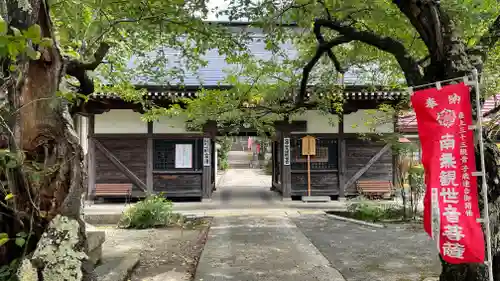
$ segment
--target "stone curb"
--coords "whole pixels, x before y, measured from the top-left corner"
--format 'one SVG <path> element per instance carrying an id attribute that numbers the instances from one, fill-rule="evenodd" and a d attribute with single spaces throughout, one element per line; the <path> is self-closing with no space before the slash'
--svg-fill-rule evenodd
<path id="1" fill-rule="evenodd" d="M 173 211 L 187 216 L 202 217 L 220 217 L 243 216 L 247 215 L 252 216 L 275 214 L 290 215 L 302 215 L 325 214 L 325 210 L 321 210 L 312 208 L 311 209 L 281 208 L 271 210 L 267 209 L 247 209 L 249 210 L 240 209 L 214 210 L 197 210 L 193 211 L 187 210 Z M 88 224 L 97 225 L 117 225 L 123 213 L 104 213 L 102 214 L 88 214 L 84 215 L 84 219 Z M 330 208 L 326 211 L 341 211 L 344 209 Z"/>
<path id="2" fill-rule="evenodd" d="M 381 224 L 367 222 L 350 218 L 348 218 L 332 214 L 325 213 L 327 217 L 328 216 L 338 220 L 354 223 L 361 225 L 373 227 L 378 228 L 385 228 L 387 227 Z"/>
<path id="3" fill-rule="evenodd" d="M 118 265 L 105 275 L 99 276 L 99 271 L 102 270 L 98 267 L 95 271 L 98 275 L 97 281 L 126 281 L 133 270 L 138 263 L 140 258 L 139 253 L 127 253 L 127 256 L 122 259 Z M 106 267 L 106 264 L 103 264 L 102 267 Z"/>
<path id="4" fill-rule="evenodd" d="M 94 225 L 106 225 L 117 224 L 119 221 L 122 215 L 122 213 L 110 213 L 108 214 L 90 214 L 84 215 L 84 221 L 87 223 Z"/>
<path id="5" fill-rule="evenodd" d="M 217 175 L 216 174 L 216 178 L 218 176 L 219 176 L 219 180 L 218 178 L 217 185 L 215 186 L 218 190 L 221 186 L 221 185 L 224 181 L 225 177 L 227 173 L 227 170 L 223 171 L 222 172 L 220 175 L 221 176 Z"/>

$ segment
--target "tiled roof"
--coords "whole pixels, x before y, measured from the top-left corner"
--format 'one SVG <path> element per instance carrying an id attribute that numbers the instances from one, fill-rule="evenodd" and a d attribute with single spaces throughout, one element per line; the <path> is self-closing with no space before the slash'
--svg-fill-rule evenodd
<path id="1" fill-rule="evenodd" d="M 397 124 L 398 130 L 402 132 L 417 132 L 418 130 L 416 117 L 415 113 L 412 111 L 408 113 L 400 116 L 398 117 Z"/>
<path id="2" fill-rule="evenodd" d="M 226 70 L 236 67 L 236 65 L 227 63 L 224 56 L 219 54 L 218 49 L 211 49 L 201 57 L 208 63 L 205 66 L 201 67 L 195 72 L 185 70 L 183 76 L 183 85 L 190 86 L 202 85 L 207 86 L 214 86 L 221 85 L 221 81 L 227 76 Z M 282 58 L 274 56 L 272 52 L 266 49 L 266 45 L 262 29 L 242 25 L 232 27 L 231 30 L 236 33 L 243 30 L 250 33 L 252 40 L 247 44 L 250 54 L 259 59 L 269 61 L 281 60 Z M 166 68 L 173 69 L 175 68 L 186 69 L 181 60 L 180 51 L 170 48 L 162 48 L 162 56 L 168 58 L 168 64 Z M 360 75 L 361 68 L 351 67 L 344 75 L 344 83 L 352 85 L 373 84 L 372 80 L 368 81 Z M 145 75 L 137 74 L 131 82 L 137 85 L 165 85 L 168 81 L 172 86 L 181 82 L 177 78 L 161 83 Z M 298 52 L 290 41 L 280 45 L 289 58 L 293 58 L 298 56 Z M 136 68 L 140 63 L 140 59 L 136 57 L 132 57 L 127 66 L 130 70 Z M 161 51 L 149 52 L 149 56 L 152 60 Z M 105 81 L 105 76 L 101 78 Z"/>
<path id="3" fill-rule="evenodd" d="M 401 98 L 405 95 L 407 95 L 407 92 L 393 91 L 361 92 L 363 91 L 347 91 L 343 93 L 345 99 L 352 100 L 395 100 Z M 176 98 L 194 98 L 198 96 L 197 91 L 151 91 L 147 94 L 150 99 L 157 100 Z M 91 95 L 91 99 L 100 100 L 119 100 L 121 99 L 119 95 L 115 93 L 95 93 Z M 307 97 L 311 97 L 311 94 L 307 94 Z M 323 96 L 320 93 L 319 96 Z"/>
<path id="4" fill-rule="evenodd" d="M 397 126 L 401 132 L 417 132 L 418 130 L 417 122 L 415 113 L 412 111 L 403 115 L 398 118 Z M 481 110 L 482 115 L 490 111 L 495 107 L 500 105 L 500 94 L 496 95 L 486 99 Z M 485 121 L 489 120 L 486 117 Z"/>
<path id="5" fill-rule="evenodd" d="M 481 112 L 483 115 L 489 112 L 496 107 L 500 105 L 500 94 L 497 94 L 487 99 L 484 103 Z"/>

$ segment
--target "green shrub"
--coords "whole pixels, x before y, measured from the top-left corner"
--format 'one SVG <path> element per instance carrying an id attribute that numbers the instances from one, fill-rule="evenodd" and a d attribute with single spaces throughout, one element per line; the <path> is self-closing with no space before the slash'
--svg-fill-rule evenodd
<path id="1" fill-rule="evenodd" d="M 228 157 L 233 142 L 232 138 L 225 136 L 223 137 L 217 138 L 216 142 L 220 145 L 220 147 L 217 152 L 218 162 L 218 169 L 221 170 L 226 170 L 229 168 Z"/>
<path id="2" fill-rule="evenodd" d="M 142 229 L 160 227 L 168 226 L 178 222 L 181 218 L 181 216 L 173 213 L 172 208 L 173 207 L 172 202 L 166 199 L 162 193 L 158 195 L 152 195 L 130 207 L 123 213 L 119 223 L 119 227 L 124 228 Z"/>
<path id="3" fill-rule="evenodd" d="M 268 175 L 272 175 L 273 163 L 271 160 L 269 160 L 266 165 L 265 168 L 265 173 Z"/>
<path id="4" fill-rule="evenodd" d="M 223 160 L 222 158 L 218 164 L 218 170 L 224 171 L 228 169 L 229 169 L 229 165 L 228 160 L 227 158 L 223 158 Z"/>
<path id="5" fill-rule="evenodd" d="M 354 200 L 348 204 L 347 209 L 356 219 L 375 222 L 378 221 L 392 219 L 402 219 L 404 213 L 402 208 L 394 204 L 383 204 L 362 198 L 357 200 Z"/>

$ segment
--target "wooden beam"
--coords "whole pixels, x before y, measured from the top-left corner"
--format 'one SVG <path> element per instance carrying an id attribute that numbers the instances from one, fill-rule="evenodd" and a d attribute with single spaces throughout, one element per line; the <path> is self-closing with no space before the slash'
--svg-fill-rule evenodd
<path id="1" fill-rule="evenodd" d="M 148 191 L 149 195 L 153 193 L 153 157 L 154 159 L 153 150 L 153 141 L 152 137 L 153 131 L 153 124 L 152 122 L 148 122 L 148 126 L 147 147 L 147 155 L 146 176 L 146 184 Z"/>
<path id="2" fill-rule="evenodd" d="M 393 184 L 397 182 L 397 178 L 396 169 L 398 161 L 398 157 L 397 153 L 392 153 L 392 180 Z M 393 132 L 397 132 L 398 128 L 398 112 L 397 110 L 394 114 L 393 119 Z"/>
<path id="3" fill-rule="evenodd" d="M 96 176 L 96 154 L 95 147 L 93 139 L 95 127 L 95 119 L 94 115 L 90 115 L 88 120 L 87 149 L 88 149 L 87 156 L 87 171 L 88 175 L 87 182 L 87 192 L 88 198 L 93 198 L 91 197 L 95 190 Z"/>
<path id="4" fill-rule="evenodd" d="M 133 184 L 137 186 L 145 192 L 147 193 L 147 186 L 117 158 L 96 139 L 94 139 L 94 143 L 96 147 L 97 148 L 102 152 L 108 160 L 112 162 L 112 164 L 116 166 L 128 179 L 132 181 Z"/>
<path id="5" fill-rule="evenodd" d="M 338 140 L 337 144 L 338 148 L 338 174 L 339 198 L 345 198 L 345 191 L 344 187 L 346 182 L 347 160 L 346 153 L 346 142 L 344 134 L 344 119 L 343 114 L 339 114 L 339 121 Z"/>
<path id="6" fill-rule="evenodd" d="M 202 170 L 203 171 L 202 178 L 202 201 L 203 199 L 207 200 L 211 198 L 212 192 L 212 178 L 211 180 L 212 174 L 212 160 L 211 162 L 213 155 L 211 150 L 212 148 L 212 140 L 210 137 L 206 137 L 204 138 L 203 139 L 203 145 L 202 149 L 203 157 L 205 157 L 205 153 L 207 153 L 210 159 L 209 163 L 208 161 L 206 164 L 204 160 L 202 164 L 203 165 Z"/>
<path id="7" fill-rule="evenodd" d="M 374 163 L 379 160 L 381 156 L 391 148 L 391 144 L 389 143 L 388 143 L 376 154 L 370 159 L 366 165 L 352 176 L 347 182 L 343 188 L 345 190 L 357 181 Z"/>

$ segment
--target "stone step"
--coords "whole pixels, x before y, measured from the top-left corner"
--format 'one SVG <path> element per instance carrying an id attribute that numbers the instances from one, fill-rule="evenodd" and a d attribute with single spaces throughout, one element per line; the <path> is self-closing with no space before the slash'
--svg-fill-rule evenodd
<path id="1" fill-rule="evenodd" d="M 102 244 L 104 243 L 105 239 L 105 231 L 99 230 L 89 224 L 86 225 L 87 237 L 87 243 L 89 252 L 88 253 L 89 259 L 92 263 L 94 266 L 99 263 L 102 257 Z"/>
<path id="2" fill-rule="evenodd" d="M 331 200 L 332 199 L 328 196 L 302 196 L 301 199 L 304 202 L 330 202 Z"/>
<path id="3" fill-rule="evenodd" d="M 114 213 L 106 213 L 90 214 L 86 214 L 84 217 L 85 221 L 92 224 L 97 225 L 110 225 L 117 224 L 120 220 L 122 216 L 121 210 L 120 212 Z"/>
<path id="4" fill-rule="evenodd" d="M 130 252 L 123 256 L 107 256 L 103 258 L 101 265 L 97 267 L 94 271 L 96 273 L 98 281 L 126 281 L 138 263 L 140 258 L 140 254 L 135 252 Z"/>

